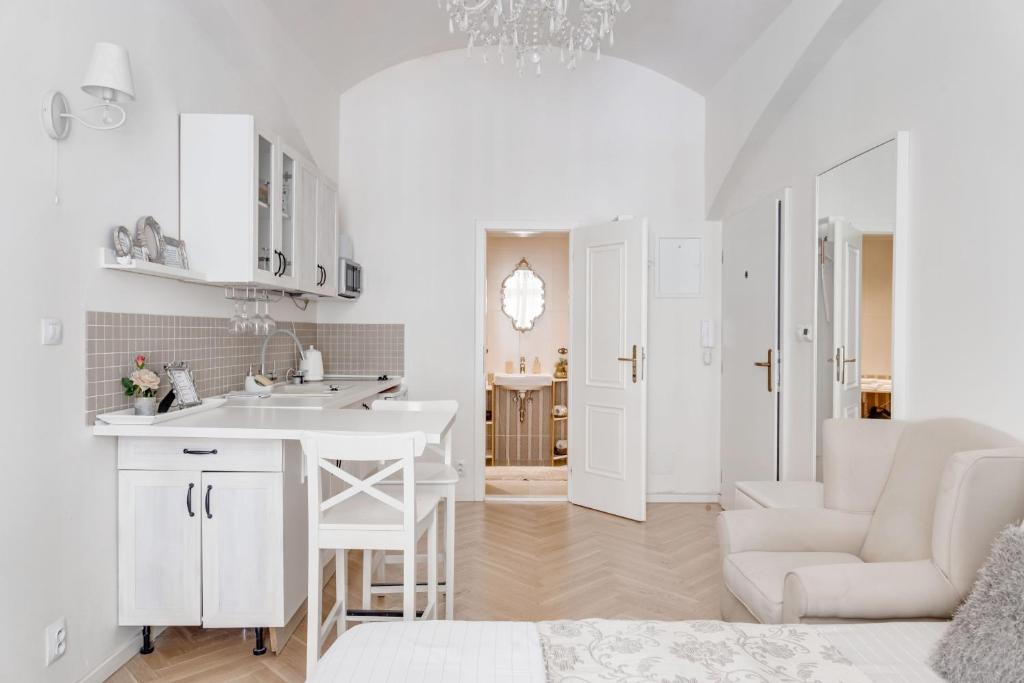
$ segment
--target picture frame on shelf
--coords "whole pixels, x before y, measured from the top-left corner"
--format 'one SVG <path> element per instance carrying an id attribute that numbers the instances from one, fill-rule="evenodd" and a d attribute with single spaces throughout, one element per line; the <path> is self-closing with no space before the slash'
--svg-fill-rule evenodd
<path id="1" fill-rule="evenodd" d="M 162 264 L 171 267 L 179 268 L 185 270 L 189 270 L 189 261 L 185 241 L 165 236 L 163 238 L 164 244 Z"/>
<path id="2" fill-rule="evenodd" d="M 188 365 L 183 362 L 177 361 L 165 365 L 165 371 L 177 400 L 177 407 L 181 409 L 200 405 L 202 401 L 197 390 L 191 370 Z"/>

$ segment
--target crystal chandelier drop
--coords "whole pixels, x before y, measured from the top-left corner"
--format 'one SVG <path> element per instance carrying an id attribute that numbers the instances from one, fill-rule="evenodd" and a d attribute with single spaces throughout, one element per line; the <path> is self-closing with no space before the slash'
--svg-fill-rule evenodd
<path id="1" fill-rule="evenodd" d="M 539 77 L 544 55 L 557 50 L 561 62 L 570 70 L 575 69 L 584 51 L 594 50 L 596 60 L 600 58 L 602 44 L 606 38 L 609 45 L 614 45 L 614 26 L 617 16 L 630 10 L 630 0 L 445 0 L 445 8 L 449 16 L 449 29 L 453 34 L 457 29 L 468 36 L 467 50 L 470 55 L 475 48 L 483 48 L 485 62 L 489 51 L 496 51 L 502 64 L 508 53 L 521 73 L 529 63 Z"/>

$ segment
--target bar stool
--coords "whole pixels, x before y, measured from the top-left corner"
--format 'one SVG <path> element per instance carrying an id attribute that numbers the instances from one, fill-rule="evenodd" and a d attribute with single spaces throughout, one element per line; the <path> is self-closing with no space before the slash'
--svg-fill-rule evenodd
<path id="1" fill-rule="evenodd" d="M 381 620 L 400 617 L 405 620 L 437 618 L 437 494 L 419 489 L 415 484 L 415 461 L 424 451 L 426 440 L 423 432 L 377 435 L 355 435 L 307 432 L 300 439 L 306 461 L 309 523 L 307 629 L 307 678 L 311 676 L 319 660 L 321 648 L 334 621 L 339 637 L 345 630 L 347 621 Z M 400 550 L 403 554 L 403 608 L 401 612 L 349 610 L 347 598 L 347 549 Z M 337 596 L 334 604 L 322 624 L 322 574 L 320 550 L 335 550 Z M 420 615 L 415 612 L 417 544 L 425 533 L 427 537 L 427 605 Z M 360 478 L 342 468 L 345 463 L 377 461 L 383 465 L 367 478 Z M 323 473 L 348 485 L 344 490 L 324 500 L 321 478 Z M 383 481 L 391 476 L 398 477 L 385 488 L 380 487 Z"/>
<path id="2" fill-rule="evenodd" d="M 444 499 L 444 577 L 438 588 L 445 598 L 445 619 L 454 620 L 455 528 L 455 488 L 460 477 L 452 465 L 451 436 L 449 432 L 441 446 L 427 446 L 424 455 L 416 463 L 416 478 L 417 490 L 437 494 Z M 370 609 L 373 596 L 401 592 L 402 583 L 387 583 L 383 574 L 386 566 L 394 557 L 364 549 L 363 564 L 363 586 L 362 605 L 364 609 Z M 370 407 L 375 410 L 458 413 L 458 402 L 453 400 L 412 401 L 392 400 L 377 400 Z M 418 585 L 417 590 L 421 592 L 427 589 L 425 585 Z M 392 484 L 396 481 L 393 475 L 386 483 Z"/>

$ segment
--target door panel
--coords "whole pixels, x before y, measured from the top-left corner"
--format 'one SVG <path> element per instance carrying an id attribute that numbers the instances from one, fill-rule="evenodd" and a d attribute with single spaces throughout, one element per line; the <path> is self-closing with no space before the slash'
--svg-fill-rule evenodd
<path id="1" fill-rule="evenodd" d="M 321 267 L 321 276 L 319 290 L 325 295 L 336 296 L 338 292 L 337 275 L 338 256 L 337 251 L 337 190 L 321 178 L 318 196 L 317 229 L 317 262 Z"/>
<path id="2" fill-rule="evenodd" d="M 570 419 L 570 444 L 583 445 L 570 456 L 570 502 L 643 522 L 646 515 L 646 383 L 644 372 L 647 326 L 647 261 L 648 233 L 646 220 L 633 219 L 574 229 L 572 236 L 572 276 L 571 348 L 583 350 L 579 355 L 570 352 L 570 411 L 580 419 Z"/>
<path id="3" fill-rule="evenodd" d="M 735 482 L 744 480 L 773 481 L 779 479 L 778 458 L 779 393 L 777 380 L 780 347 L 779 328 L 779 243 L 785 195 L 781 194 L 762 201 L 724 221 L 723 228 L 722 384 L 721 447 L 722 484 L 721 497 L 723 507 L 732 508 Z"/>
<path id="4" fill-rule="evenodd" d="M 200 625 L 201 592 L 200 579 L 200 473 L 187 471 L 120 471 L 119 475 L 118 540 L 119 572 L 119 624 L 123 626 L 158 625 Z"/>
<path id="5" fill-rule="evenodd" d="M 835 347 L 833 355 L 833 415 L 838 418 L 857 419 L 861 413 L 861 329 L 862 260 L 863 250 L 863 234 L 849 222 L 838 220 L 834 223 L 835 246 L 833 335 Z"/>
<path id="6" fill-rule="evenodd" d="M 300 286 L 303 290 L 312 292 L 316 291 L 319 274 L 317 267 L 317 222 L 318 176 L 315 169 L 305 162 L 301 162 L 299 168 L 299 201 L 298 212 L 300 224 L 299 232 L 301 248 L 299 265 L 300 281 Z"/>
<path id="7" fill-rule="evenodd" d="M 203 623 L 204 627 L 283 626 L 282 473 L 207 473 L 202 475 L 204 504 L 202 509 L 203 595 Z"/>

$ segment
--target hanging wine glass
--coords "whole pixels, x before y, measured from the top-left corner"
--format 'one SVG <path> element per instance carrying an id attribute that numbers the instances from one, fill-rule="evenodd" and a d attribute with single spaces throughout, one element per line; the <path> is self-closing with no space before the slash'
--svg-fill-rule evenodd
<path id="1" fill-rule="evenodd" d="M 245 326 L 241 310 L 241 302 L 236 300 L 234 307 L 234 312 L 228 322 L 228 333 L 234 335 L 240 335 L 245 333 Z"/>

